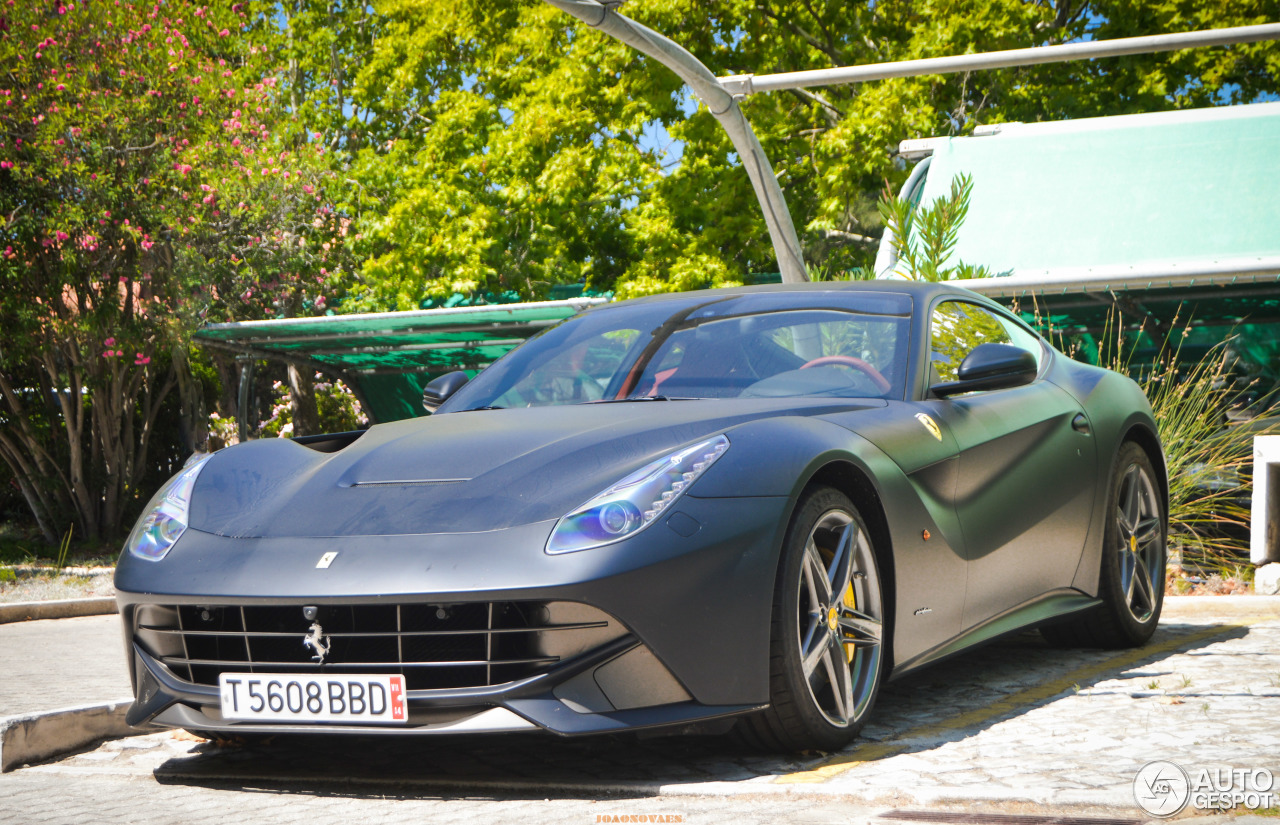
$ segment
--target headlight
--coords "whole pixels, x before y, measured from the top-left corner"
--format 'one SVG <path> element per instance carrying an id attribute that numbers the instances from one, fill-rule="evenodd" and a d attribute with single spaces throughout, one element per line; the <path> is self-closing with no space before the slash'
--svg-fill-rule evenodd
<path id="1" fill-rule="evenodd" d="M 164 485 L 152 498 L 128 538 L 126 547 L 133 556 L 149 561 L 158 561 L 162 560 L 187 528 L 190 495 L 199 472 L 211 456 L 205 456 L 184 469 Z"/>
<path id="2" fill-rule="evenodd" d="M 727 450 L 730 441 L 723 434 L 681 450 L 651 463 L 630 474 L 558 521 L 548 541 L 546 552 L 553 554 L 577 551 L 607 545 L 632 535 L 648 526 Z"/>

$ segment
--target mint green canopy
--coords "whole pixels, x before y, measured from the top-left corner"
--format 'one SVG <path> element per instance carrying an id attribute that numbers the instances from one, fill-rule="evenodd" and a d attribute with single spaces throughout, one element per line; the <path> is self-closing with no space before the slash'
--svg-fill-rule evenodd
<path id="1" fill-rule="evenodd" d="M 1049 322 L 1057 331 L 1098 333 L 1116 310 L 1130 331 L 1145 326 L 1149 332 L 1188 324 L 1241 332 L 1253 338 L 1274 339 L 1280 324 L 1280 102 L 1251 105 L 1032 124 L 997 124 L 981 136 L 904 141 L 903 156 L 925 156 L 901 195 L 926 204 L 948 192 L 954 177 L 965 172 L 974 180 L 969 211 L 959 230 L 953 259 L 988 267 L 997 277 L 957 282 Z M 876 270 L 891 278 L 895 262 L 888 244 L 883 244 Z"/>
<path id="2" fill-rule="evenodd" d="M 974 181 L 969 214 L 959 232 L 956 257 L 1014 277 L 1019 283 L 1058 284 L 1110 276 L 1137 287 L 1133 278 L 1145 275 L 1157 280 L 1198 271 L 1229 283 L 1232 275 L 1267 272 L 1271 281 L 1280 276 L 1280 103 L 1265 104 L 1038 124 L 1001 126 L 998 134 L 983 137 L 947 139 L 935 146 L 922 194 L 925 202 L 947 193 L 954 175 L 969 172 Z"/>
<path id="3" fill-rule="evenodd" d="M 606 302 L 604 298 L 576 298 L 567 300 L 245 322 L 208 325 L 197 332 L 194 339 L 203 346 L 236 354 L 250 364 L 257 359 L 295 364 L 305 369 L 316 369 L 344 381 L 355 392 L 368 416 L 377 423 L 422 415 L 422 387 L 433 378 L 453 370 L 479 371 L 531 336 L 592 305 Z M 247 421 L 242 409 L 239 418 Z"/>

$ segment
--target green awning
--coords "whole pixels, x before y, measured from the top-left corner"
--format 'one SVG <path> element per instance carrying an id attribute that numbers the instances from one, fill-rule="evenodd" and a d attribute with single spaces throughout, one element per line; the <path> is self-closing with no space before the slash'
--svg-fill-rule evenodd
<path id="1" fill-rule="evenodd" d="M 421 415 L 421 390 L 432 378 L 454 370 L 479 371 L 526 339 L 589 306 L 606 302 L 604 298 L 576 298 L 568 300 L 245 322 L 207 325 L 195 334 L 196 343 L 245 358 L 291 363 L 342 379 L 355 393 L 373 421 L 390 421 Z"/>
<path id="2" fill-rule="evenodd" d="M 1132 334 L 1142 327 L 1152 334 L 1191 326 L 1215 329 L 1219 339 L 1233 328 L 1244 339 L 1269 340 L 1280 319 L 1280 102 L 1251 105 L 1032 124 L 997 124 L 982 136 L 905 141 L 903 154 L 927 155 L 901 195 L 926 204 L 948 192 L 954 177 L 965 172 L 973 178 L 969 212 L 959 229 L 953 259 L 988 267 L 997 277 L 956 282 L 1040 318 L 1041 326 L 1061 332 L 1098 335 L 1114 312 Z M 885 245 L 876 269 L 885 275 L 893 265 Z"/>
<path id="3" fill-rule="evenodd" d="M 966 172 L 974 178 L 969 213 L 959 231 L 955 257 L 1007 277 L 1002 290 L 1079 291 L 1087 287 L 1138 288 L 1280 280 L 1280 102 L 1253 105 L 1036 124 L 1000 125 L 995 135 L 935 140 L 921 196 L 926 203 L 947 192 L 955 175 Z"/>

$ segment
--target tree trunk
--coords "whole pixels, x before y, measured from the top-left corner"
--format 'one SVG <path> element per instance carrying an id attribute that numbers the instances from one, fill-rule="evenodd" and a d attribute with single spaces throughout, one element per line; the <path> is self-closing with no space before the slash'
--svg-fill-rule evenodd
<path id="1" fill-rule="evenodd" d="M 185 345 L 179 344 L 174 347 L 172 353 L 172 367 L 179 394 L 180 436 L 184 453 L 207 452 L 209 448 L 209 418 L 206 406 L 203 386 L 193 375 L 189 364 L 188 353 Z"/>
<path id="2" fill-rule="evenodd" d="M 314 382 L 309 371 L 304 373 L 291 363 L 288 367 L 288 375 L 294 436 L 316 434 L 321 431 L 319 415 L 314 389 Z"/>

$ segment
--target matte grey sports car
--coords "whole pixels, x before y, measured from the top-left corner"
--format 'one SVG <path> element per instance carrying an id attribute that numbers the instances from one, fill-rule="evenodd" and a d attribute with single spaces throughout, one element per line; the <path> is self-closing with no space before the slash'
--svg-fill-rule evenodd
<path id="1" fill-rule="evenodd" d="M 1005 309 L 968 291 L 944 285 L 886 281 L 732 289 L 651 297 L 594 308 L 545 331 L 476 376 L 446 374 L 426 387 L 431 416 L 310 440 L 265 439 L 225 449 L 189 466 L 158 492 L 129 539 L 115 575 L 136 696 L 128 721 L 204 731 L 442 733 L 535 730 L 579 734 L 665 726 L 738 727 L 748 739 L 773 749 L 836 748 L 850 741 L 867 717 L 881 682 L 1003 634 L 1036 625 L 1053 642 L 1097 646 L 1141 645 L 1155 629 L 1162 603 L 1166 523 L 1166 470 L 1150 406 L 1131 379 L 1067 359 Z"/>

